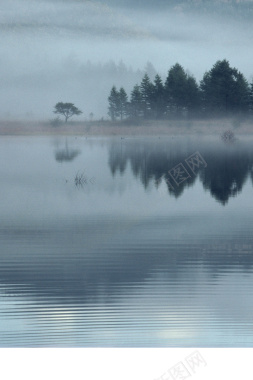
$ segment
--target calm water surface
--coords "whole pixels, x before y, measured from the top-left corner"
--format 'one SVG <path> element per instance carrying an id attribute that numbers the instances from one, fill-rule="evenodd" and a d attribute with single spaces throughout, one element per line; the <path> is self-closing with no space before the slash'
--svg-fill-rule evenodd
<path id="1" fill-rule="evenodd" d="M 218 137 L 116 138 L 0 137 L 0 200 L 0 347 L 7 347 L 137 347 L 253 347 L 253 170 L 253 140 L 241 137 L 235 144 L 224 144 Z M 207 164 L 198 160 L 198 166 L 190 166 L 188 158 L 197 151 Z M 179 163 L 181 170 L 187 169 L 188 178 L 177 170 Z"/>

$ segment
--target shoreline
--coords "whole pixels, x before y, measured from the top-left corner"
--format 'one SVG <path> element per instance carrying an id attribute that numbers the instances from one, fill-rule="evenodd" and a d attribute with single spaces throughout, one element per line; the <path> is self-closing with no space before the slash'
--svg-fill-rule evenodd
<path id="1" fill-rule="evenodd" d="M 89 122 L 71 122 L 55 127 L 51 126 L 48 122 L 28 121 L 0 121 L 0 136 L 46 136 L 54 135 L 101 136 L 137 136 L 168 135 L 218 135 L 227 130 L 231 130 L 236 135 L 253 135 L 253 120 L 249 119 L 242 121 L 237 121 L 233 119 L 207 119 L 203 120 L 181 120 L 151 121 L 143 122 L 139 125 L 128 125 L 125 123 L 114 123 L 105 121 Z"/>

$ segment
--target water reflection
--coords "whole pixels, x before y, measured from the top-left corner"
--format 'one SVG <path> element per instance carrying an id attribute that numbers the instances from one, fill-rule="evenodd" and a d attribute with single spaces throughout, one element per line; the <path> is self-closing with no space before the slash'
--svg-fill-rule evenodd
<path id="1" fill-rule="evenodd" d="M 0 213 L 0 346 L 67 346 L 71 347 L 126 346 L 192 346 L 249 347 L 253 345 L 252 323 L 253 301 L 253 242 L 251 226 L 253 222 L 252 165 L 252 142 L 242 140 L 231 146 L 224 146 L 218 139 L 158 138 L 69 140 L 81 153 L 67 165 L 62 165 L 53 158 L 51 140 L 35 138 L 27 139 L 5 139 L 0 142 L 0 162 L 7 158 L 8 168 L 4 164 L 0 168 L 0 175 L 2 179 Z M 154 180 L 167 175 L 169 170 L 196 151 L 200 152 L 208 164 L 174 189 L 168 188 L 168 198 L 159 198 Z M 96 181 L 81 192 L 76 189 L 73 176 L 84 168 L 88 178 L 94 177 Z M 58 143 L 64 145 L 64 139 Z"/>
<path id="2" fill-rule="evenodd" d="M 55 157 L 56 161 L 61 162 L 69 162 L 74 160 L 81 152 L 81 151 L 77 149 L 73 149 L 69 148 L 67 138 L 65 142 L 65 147 L 60 149 L 58 148 L 55 152 Z"/>
<path id="3" fill-rule="evenodd" d="M 168 190 L 168 194 L 177 198 L 184 193 L 184 189 L 193 186 L 199 176 L 204 189 L 208 190 L 213 197 L 223 205 L 227 204 L 229 198 L 234 197 L 240 193 L 248 177 L 252 175 L 253 155 L 252 146 L 238 142 L 232 146 L 225 146 L 216 141 L 205 143 L 189 142 L 187 143 L 173 139 L 165 139 L 165 141 L 134 140 L 130 142 L 113 142 L 110 149 L 109 163 L 113 177 L 118 170 L 123 175 L 129 162 L 134 175 L 140 179 L 144 187 L 147 188 L 151 182 L 156 183 L 159 188 L 163 178 Z M 184 161 L 195 151 L 199 151 L 200 149 L 203 157 L 207 163 L 206 167 L 200 166 L 195 175 L 190 176 L 178 185 L 173 180 L 168 172 Z"/>

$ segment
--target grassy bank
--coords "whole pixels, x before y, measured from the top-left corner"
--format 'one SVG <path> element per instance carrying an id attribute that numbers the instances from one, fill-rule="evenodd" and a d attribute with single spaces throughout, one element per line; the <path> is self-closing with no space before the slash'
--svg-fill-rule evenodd
<path id="1" fill-rule="evenodd" d="M 231 130 L 236 134 L 253 134 L 253 119 L 249 119 L 242 121 L 231 119 L 215 119 L 201 120 L 185 120 L 147 121 L 135 124 L 105 121 L 82 122 L 74 121 L 56 126 L 51 126 L 49 122 L 15 121 L 0 121 L 0 136 L 15 136 L 36 135 L 40 136 L 47 135 L 67 135 L 90 136 L 118 136 L 159 135 L 204 134 L 207 135 L 219 134 L 227 130 Z"/>

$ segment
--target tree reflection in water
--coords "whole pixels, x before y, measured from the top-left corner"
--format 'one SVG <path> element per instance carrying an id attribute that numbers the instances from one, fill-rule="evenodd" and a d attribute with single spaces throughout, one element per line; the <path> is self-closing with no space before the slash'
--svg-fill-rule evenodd
<path id="1" fill-rule="evenodd" d="M 163 141 L 151 139 L 137 139 L 130 141 L 125 140 L 124 144 L 113 141 L 110 147 L 109 158 L 109 164 L 112 175 L 114 176 L 118 170 L 122 174 L 125 172 L 128 161 L 134 175 L 139 178 L 145 189 L 153 182 L 158 189 L 164 178 L 167 188 L 168 196 L 173 196 L 177 198 L 183 194 L 185 188 L 190 187 L 199 179 L 205 189 L 209 191 L 214 198 L 222 204 L 226 205 L 230 197 L 234 197 L 240 193 L 249 176 L 253 183 L 253 174 L 252 170 L 253 162 L 253 156 L 252 143 L 241 142 L 237 140 L 232 144 L 227 145 L 220 141 L 205 142 L 189 141 L 187 143 L 169 138 L 165 138 Z M 206 167 L 200 166 L 196 173 L 188 178 L 178 185 L 170 177 L 169 172 L 180 163 L 184 163 L 186 159 L 198 150 L 207 163 Z"/>
<path id="2" fill-rule="evenodd" d="M 76 149 L 72 149 L 68 147 L 68 145 L 67 138 L 65 142 L 65 147 L 62 149 L 57 149 L 55 152 L 55 158 L 57 162 L 69 162 L 74 160 L 81 152 L 80 150 Z"/>

